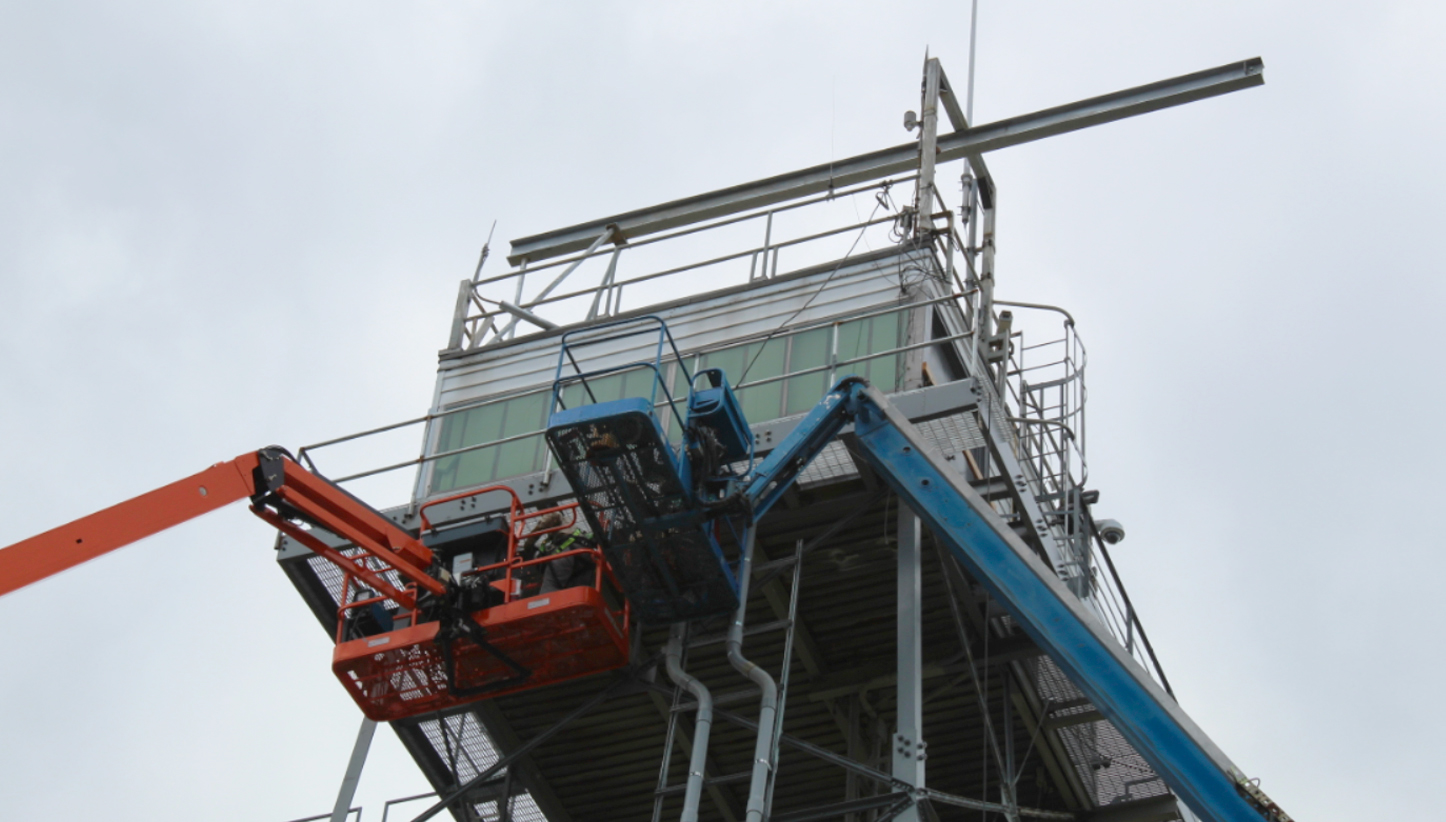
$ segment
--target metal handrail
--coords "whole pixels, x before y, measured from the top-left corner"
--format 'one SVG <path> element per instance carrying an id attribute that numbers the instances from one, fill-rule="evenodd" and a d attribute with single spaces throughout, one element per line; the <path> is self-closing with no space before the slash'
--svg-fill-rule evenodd
<path id="1" fill-rule="evenodd" d="M 615 288 L 654 280 L 738 259 L 765 251 L 776 253 L 780 249 L 836 235 L 893 221 L 894 217 L 885 217 L 845 226 L 786 241 L 775 243 L 770 247 L 761 246 L 637 277 L 612 282 L 608 287 Z M 545 298 L 527 303 L 524 308 L 532 308 L 592 294 L 604 286 L 599 285 L 562 294 L 552 295 Z"/>
<path id="2" fill-rule="evenodd" d="M 633 249 L 697 233 L 753 220 L 837 199 L 875 189 L 887 190 L 898 184 L 913 181 L 917 175 L 907 175 L 876 182 L 870 182 L 830 193 L 785 204 L 752 211 L 736 216 L 696 225 L 638 240 L 631 240 L 626 244 Z M 525 273 L 532 273 L 566 265 L 576 260 L 611 252 L 598 250 L 591 255 L 585 254 L 560 258 L 537 266 L 525 269 Z M 506 280 L 524 273 L 524 270 L 514 270 L 476 282 L 477 286 Z"/>
<path id="3" fill-rule="evenodd" d="M 518 286 L 511 302 L 524 310 L 592 295 L 594 305 L 589 317 L 594 316 L 601 305 L 604 314 L 619 312 L 623 287 L 702 269 L 714 265 L 750 257 L 753 262 L 749 279 L 754 279 L 759 254 L 764 255 L 764 277 L 771 267 L 775 273 L 780 250 L 849 232 L 893 222 L 893 215 L 779 241 L 772 237 L 773 215 L 873 190 L 886 190 L 893 185 L 914 178 L 908 176 L 849 188 L 842 191 L 736 216 L 625 244 L 615 239 L 612 249 L 603 247 L 606 233 L 584 253 L 553 260 L 533 268 L 524 263 L 515 270 L 484 279 L 466 281 L 459 296 L 452 343 L 470 350 L 480 347 L 486 334 L 493 341 L 511 337 L 516 327 L 516 318 L 502 325 L 494 321 L 499 312 L 506 313 L 500 298 L 483 298 L 479 288 L 515 279 Z M 616 275 L 619 256 L 622 252 L 712 229 L 728 226 L 761 218 L 768 221 L 763 245 L 641 276 L 619 279 Z M 612 256 L 607 272 L 598 284 L 559 294 L 549 293 L 586 260 L 605 255 Z M 523 302 L 521 293 L 528 273 L 547 271 L 561 266 L 569 266 L 536 298 Z M 474 314 L 467 310 L 473 305 L 482 313 Z M 950 222 L 952 232 L 952 213 L 944 216 Z M 605 293 L 609 295 L 605 305 L 601 300 Z"/>
<path id="4" fill-rule="evenodd" d="M 289 821 L 291 822 L 319 822 L 319 820 L 330 820 L 333 816 L 333 812 L 328 812 L 323 814 Z M 357 814 L 358 822 L 360 822 L 362 807 L 353 807 L 347 811 L 346 816 L 349 818 L 353 813 Z"/>
<path id="5" fill-rule="evenodd" d="M 1075 523 L 1062 534 L 1066 543 L 1073 545 L 1071 563 L 1087 581 L 1087 591 L 1079 592 L 1093 602 L 1095 613 L 1114 637 L 1169 691 L 1169 684 L 1104 544 L 1096 532 L 1087 506 L 1078 498 L 1089 473 L 1083 447 L 1084 376 L 1086 352 L 1078 337 L 1072 315 L 1060 307 L 1033 303 L 995 301 L 995 305 L 1052 311 L 1064 316 L 1064 335 L 1038 344 L 1024 345 L 1021 331 L 1011 336 L 1017 343 L 1007 366 L 1006 398 L 1018 414 L 1005 415 L 1016 428 L 1022 459 L 1032 470 L 1043 493 L 1040 498 L 1047 514 L 1063 526 L 1071 517 Z M 1060 349 L 1041 364 L 1024 364 L 1020 359 L 1025 353 L 1039 354 L 1047 349 Z M 1060 368 L 1061 376 L 1030 384 L 1025 375 Z M 1103 573 L 1094 573 L 1102 557 Z"/>
<path id="6" fill-rule="evenodd" d="M 381 822 L 387 822 L 389 812 L 392 806 L 418 800 L 437 796 L 437 791 L 432 791 L 426 793 L 390 800 L 384 803 L 383 809 L 383 813 Z"/>

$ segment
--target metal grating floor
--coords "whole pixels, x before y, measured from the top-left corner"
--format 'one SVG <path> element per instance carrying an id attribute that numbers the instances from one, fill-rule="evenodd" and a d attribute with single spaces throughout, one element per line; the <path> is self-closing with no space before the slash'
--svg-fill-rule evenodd
<path id="1" fill-rule="evenodd" d="M 1056 731 L 1067 749 L 1076 772 L 1098 807 L 1168 794 L 1165 783 L 1115 728 L 1110 722 L 1102 719 L 1063 726 Z M 1061 706 L 1050 713 L 1055 720 L 1095 713 L 1095 709 L 1079 690 L 1049 657 L 1043 656 L 1031 663 L 1040 698 Z"/>
<path id="2" fill-rule="evenodd" d="M 436 751 L 445 757 L 459 782 L 467 782 L 496 763 L 501 756 L 475 716 L 469 712 L 419 722 L 418 726 Z M 546 822 L 546 817 L 529 794 L 521 793 L 511 797 L 509 811 L 514 822 Z M 480 822 L 492 822 L 501 818 L 497 800 L 471 804 Z"/>

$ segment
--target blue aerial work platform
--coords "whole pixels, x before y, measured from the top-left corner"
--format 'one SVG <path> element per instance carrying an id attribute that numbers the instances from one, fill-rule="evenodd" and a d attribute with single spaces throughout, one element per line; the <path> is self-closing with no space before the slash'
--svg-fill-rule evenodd
<path id="1" fill-rule="evenodd" d="M 722 371 L 705 372 L 712 384 L 696 391 L 662 319 L 649 317 L 589 328 L 584 340 L 569 339 L 575 332 L 563 336 L 547 434 L 549 444 L 637 615 L 646 622 L 662 624 L 731 612 L 737 608 L 739 583 L 720 547 L 717 532 L 725 521 L 710 505 L 705 489 L 713 486 L 729 464 L 751 456 L 751 437 Z M 578 349 L 652 333 L 658 335 L 653 360 L 584 372 L 576 365 Z M 641 370 L 646 374 L 647 395 L 599 401 L 594 389 L 600 380 Z M 667 352 L 678 360 L 690 387 L 686 419 L 679 412 L 660 370 Z M 677 428 L 679 445 L 671 444 L 659 413 L 659 406 Z M 592 403 L 565 408 L 569 386 Z M 563 376 L 564 363 L 572 363 L 575 373 Z"/>

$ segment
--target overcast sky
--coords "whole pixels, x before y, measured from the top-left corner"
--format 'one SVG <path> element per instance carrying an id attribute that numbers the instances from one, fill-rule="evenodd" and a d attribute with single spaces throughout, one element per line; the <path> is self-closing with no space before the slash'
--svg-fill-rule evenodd
<path id="1" fill-rule="evenodd" d="M 449 2 L 2 3 L 0 18 L 0 546 L 269 443 L 297 446 L 425 412 L 458 281 L 469 274 L 492 219 L 503 240 L 903 142 L 902 111 L 917 107 L 920 62 L 927 46 L 960 84 L 968 63 L 968 3 L 791 2 L 498 4 Z M 997 153 L 1000 297 L 1068 306 L 1089 349 L 1089 461 L 1101 513 L 1127 526 L 1116 559 L 1185 709 L 1296 819 L 1428 817 L 1446 724 L 1439 637 L 1446 556 L 1435 521 L 1443 496 L 1440 229 L 1443 219 L 1442 7 L 1424 2 L 983 2 L 974 118 L 980 123 L 1260 55 L 1266 86 Z M 272 561 L 270 531 L 237 505 L 0 600 L 0 815 L 9 820 L 284 820 L 330 810 L 360 716 L 329 673 L 330 643 Z M 359 794 L 374 821 L 384 800 L 428 789 L 394 737 L 382 731 Z"/>

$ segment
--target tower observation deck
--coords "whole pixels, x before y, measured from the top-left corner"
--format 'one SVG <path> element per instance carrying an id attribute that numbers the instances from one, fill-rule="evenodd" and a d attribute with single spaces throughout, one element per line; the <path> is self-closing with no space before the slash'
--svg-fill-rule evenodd
<path id="1" fill-rule="evenodd" d="M 629 319 L 660 318 L 675 341 L 657 371 L 672 398 L 688 396 L 688 374 L 724 369 L 751 427 L 755 460 L 774 450 L 840 378 L 862 376 L 915 425 L 930 449 L 978 493 L 1163 693 L 1170 687 L 1107 551 L 1116 536 L 1090 513 L 1097 494 L 1086 482 L 1085 351 L 1071 315 L 1056 307 L 1009 302 L 996 295 L 994 224 L 997 190 L 983 157 L 989 151 L 1261 83 L 1261 64 L 1248 61 L 971 129 L 937 60 L 926 62 L 917 140 L 892 149 L 513 241 L 505 272 L 478 271 L 461 283 L 429 413 L 407 423 L 422 433 L 422 456 L 363 472 L 415 471 L 412 499 L 384 513 L 425 538 L 476 529 L 508 511 L 511 490 L 529 512 L 569 503 L 575 496 L 545 440 L 563 334 L 585 341 Z M 1144 821 L 1195 818 L 1162 775 L 871 469 L 847 430 L 827 446 L 758 524 L 745 595 L 744 652 L 777 683 L 779 727 L 765 817 L 774 821 L 1005 818 Z M 438 794 L 432 811 L 462 820 L 651 820 L 679 818 L 693 763 L 702 762 L 701 820 L 747 820 L 761 690 L 728 660 L 730 614 L 673 626 L 632 621 L 627 666 L 392 722 L 394 729 Z M 609 372 L 562 391 L 570 405 L 649 396 L 666 413 L 669 396 L 652 393 L 654 351 L 642 336 L 587 348 L 587 369 Z M 278 562 L 329 633 L 338 634 L 339 609 L 366 593 L 303 545 L 281 537 Z M 702 760 L 691 756 L 701 710 L 689 677 L 711 693 L 711 731 Z M 324 473 L 331 441 L 297 455 Z M 736 564 L 741 540 L 721 538 L 724 558 Z M 663 435 L 678 443 L 684 432 L 662 412 Z"/>

